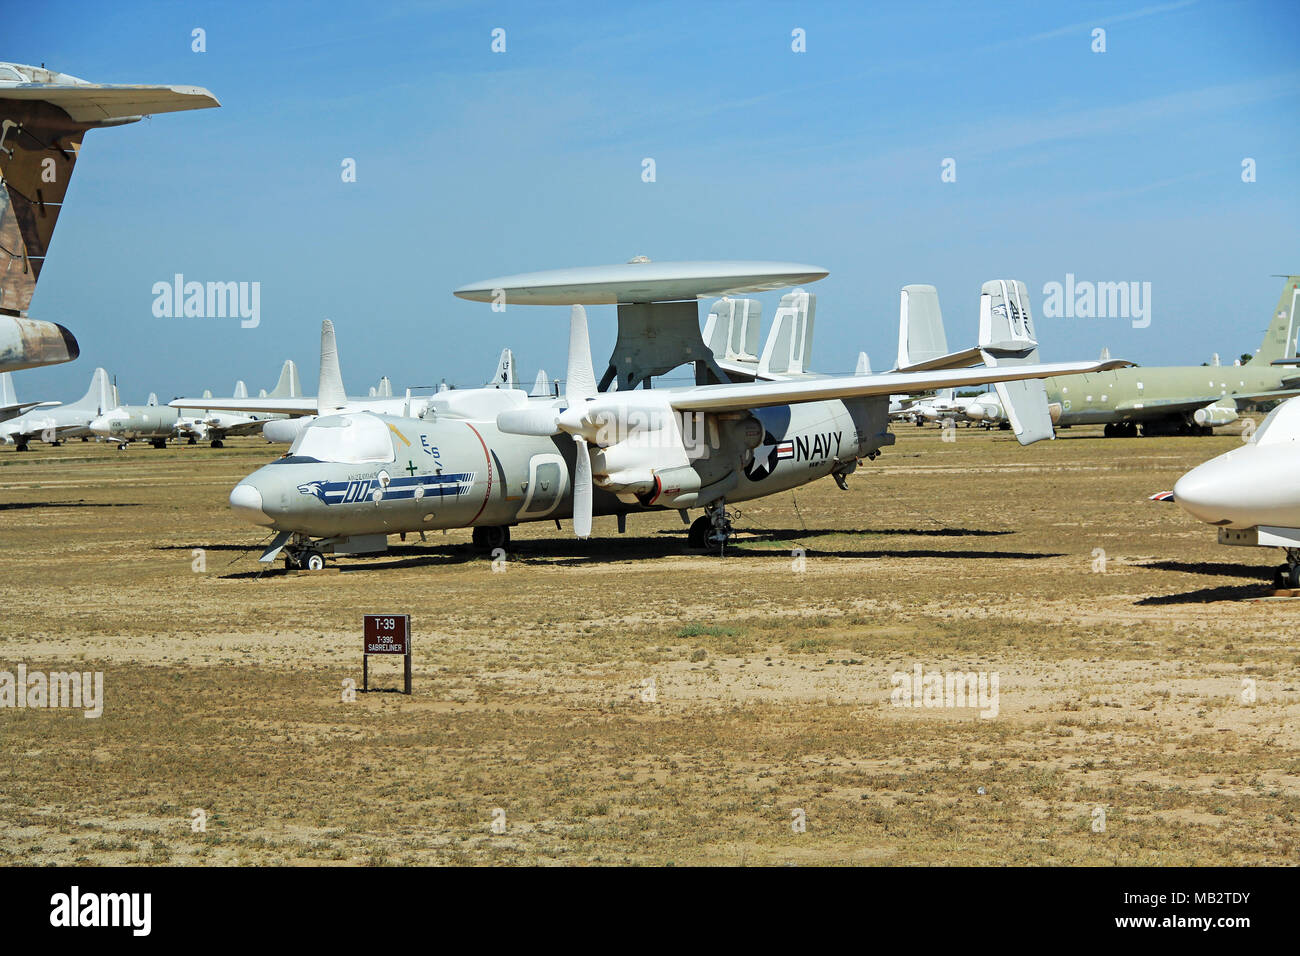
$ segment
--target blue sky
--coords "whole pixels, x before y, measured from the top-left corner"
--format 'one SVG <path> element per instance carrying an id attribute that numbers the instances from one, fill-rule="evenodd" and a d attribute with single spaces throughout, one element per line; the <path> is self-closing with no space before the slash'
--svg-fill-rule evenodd
<path id="1" fill-rule="evenodd" d="M 294 357 L 313 389 L 321 318 L 335 321 L 348 390 L 361 394 L 383 373 L 397 386 L 483 382 L 504 345 L 513 347 L 521 377 L 564 371 L 567 309 L 514 307 L 501 314 L 450 295 L 455 286 L 511 272 L 651 259 L 778 259 L 820 264 L 832 275 L 808 289 L 818 294 L 814 368 L 850 372 L 860 348 L 886 369 L 896 353 L 898 288 L 919 281 L 938 286 L 952 348 L 974 343 L 979 285 L 989 278 L 1021 278 L 1029 285 L 1047 360 L 1093 358 L 1101 348 L 1144 364 L 1192 364 L 1255 349 L 1281 289 L 1277 272 L 1300 272 L 1300 5 L 1290 2 L 792 4 L 343 4 L 47 3 L 29 7 L 0 37 L 0 59 L 54 68 L 92 81 L 192 84 L 208 87 L 224 106 L 88 133 L 30 315 L 68 324 L 83 346 L 77 363 L 16 374 L 20 397 L 76 398 L 97 364 L 109 368 L 127 399 L 230 390 L 236 377 L 269 389 L 284 358 Z M 261 326 L 242 330 L 237 320 L 155 318 L 151 287 L 179 272 L 191 280 L 261 282 Z M 1152 324 L 1140 330 L 1123 318 L 1044 318 L 1042 287 L 1070 273 L 1083 280 L 1151 282 Z M 593 351 L 599 364 L 614 342 L 613 309 L 592 312 Z M 357 183 L 341 181 L 343 159 L 356 159 Z M 206 53 L 191 52 L 193 28 L 206 30 Z M 492 53 L 492 29 L 506 30 L 506 53 Z M 1256 160 L 1257 182 L 1242 183 L 1243 158 Z M 941 182 L 941 162 L 955 159 L 957 182 Z M 1091 51 L 1093 29 L 1106 30 L 1106 53 Z M 643 158 L 655 159 L 656 182 L 641 181 Z M 791 51 L 793 29 L 806 31 L 806 53 Z"/>

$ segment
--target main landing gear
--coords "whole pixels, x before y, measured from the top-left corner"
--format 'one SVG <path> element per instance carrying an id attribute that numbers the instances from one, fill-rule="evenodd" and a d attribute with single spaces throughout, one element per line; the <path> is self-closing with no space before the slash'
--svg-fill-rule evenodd
<path id="1" fill-rule="evenodd" d="M 510 531 L 509 526 L 479 526 L 472 529 L 472 544 L 475 550 L 486 553 L 490 553 L 499 548 L 504 549 L 508 547 L 510 540 Z"/>
<path id="2" fill-rule="evenodd" d="M 725 544 L 734 534 L 730 516 L 725 508 L 725 498 L 705 506 L 705 514 L 693 521 L 688 534 L 688 545 L 699 550 L 710 550 L 717 548 L 719 555 L 725 554 Z"/>
<path id="3" fill-rule="evenodd" d="M 302 570 L 317 571 L 324 569 L 326 565 L 325 555 L 320 551 L 309 546 L 291 549 L 287 546 L 284 551 L 284 558 L 286 571 Z"/>
<path id="4" fill-rule="evenodd" d="M 1300 548 L 1287 548 L 1287 563 L 1279 567 L 1275 574 L 1274 585 L 1277 590 L 1291 590 L 1300 589 Z"/>
<path id="5" fill-rule="evenodd" d="M 210 443 L 210 447 L 215 448 L 223 448 L 225 443 L 220 439 L 213 439 Z"/>

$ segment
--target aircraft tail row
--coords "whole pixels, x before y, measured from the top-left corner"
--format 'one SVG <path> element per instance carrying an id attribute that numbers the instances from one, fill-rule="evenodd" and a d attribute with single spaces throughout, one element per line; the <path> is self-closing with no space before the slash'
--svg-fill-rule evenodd
<path id="1" fill-rule="evenodd" d="M 800 375 L 809 372 L 816 303 L 816 295 L 800 290 L 796 290 L 783 296 L 774 316 L 771 330 L 760 354 L 758 345 L 762 316 L 762 303 L 755 299 L 725 297 L 713 303 L 704 327 L 703 340 L 722 367 L 751 366 L 758 377 Z"/>

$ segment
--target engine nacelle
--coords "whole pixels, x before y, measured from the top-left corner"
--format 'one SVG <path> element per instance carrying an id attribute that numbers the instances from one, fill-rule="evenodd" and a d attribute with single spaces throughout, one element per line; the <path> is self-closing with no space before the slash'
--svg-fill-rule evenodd
<path id="1" fill-rule="evenodd" d="M 1221 405 L 1216 403 L 1196 410 L 1192 417 L 1198 425 L 1215 427 L 1230 424 L 1238 419 L 1238 415 L 1235 405 Z"/>
<path id="2" fill-rule="evenodd" d="M 263 427 L 263 435 L 268 442 L 279 443 L 291 443 L 296 440 L 304 428 L 314 420 L 314 415 L 296 418 L 271 420 L 266 422 Z"/>

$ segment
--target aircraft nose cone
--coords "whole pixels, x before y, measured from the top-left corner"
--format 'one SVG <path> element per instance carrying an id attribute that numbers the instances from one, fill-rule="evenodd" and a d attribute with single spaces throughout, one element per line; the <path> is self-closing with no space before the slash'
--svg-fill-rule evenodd
<path id="1" fill-rule="evenodd" d="M 1242 493 L 1240 485 L 1219 461 L 1211 461 L 1188 472 L 1176 482 L 1173 490 L 1175 502 L 1195 518 L 1211 524 L 1222 524 L 1230 521 L 1233 516 L 1235 500 Z"/>
<path id="2" fill-rule="evenodd" d="M 263 500 L 260 491 L 251 484 L 240 483 L 232 491 L 229 498 L 230 508 L 240 517 L 254 524 L 270 526 L 273 522 L 263 509 Z"/>

